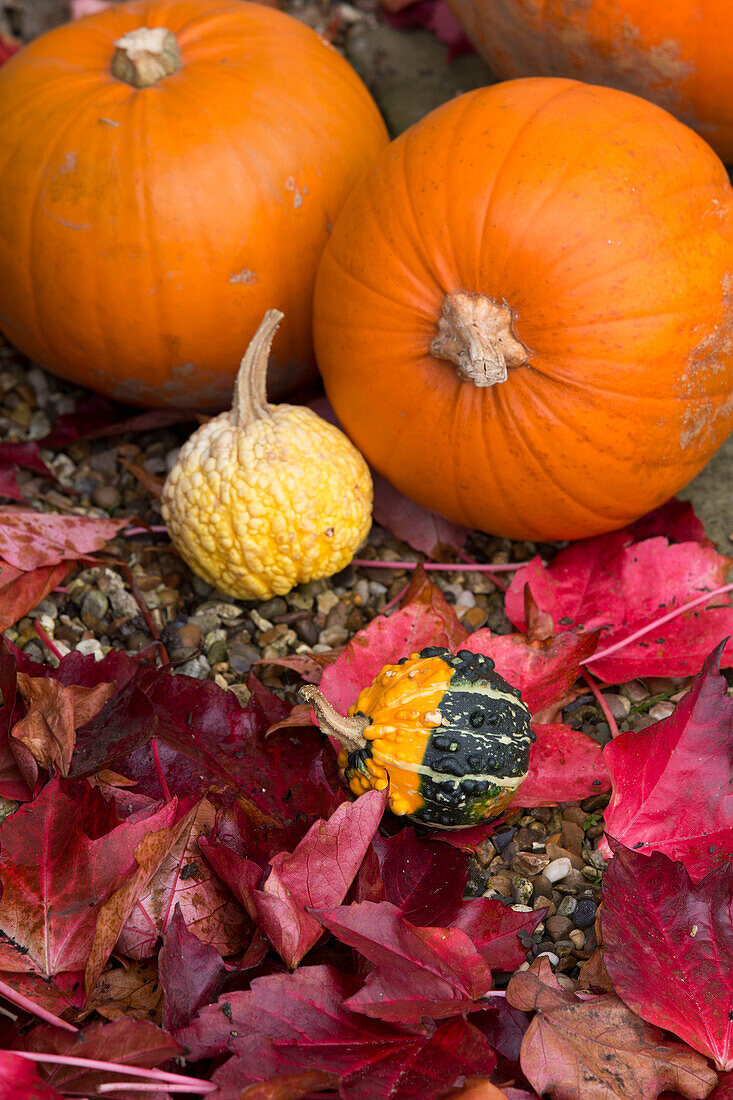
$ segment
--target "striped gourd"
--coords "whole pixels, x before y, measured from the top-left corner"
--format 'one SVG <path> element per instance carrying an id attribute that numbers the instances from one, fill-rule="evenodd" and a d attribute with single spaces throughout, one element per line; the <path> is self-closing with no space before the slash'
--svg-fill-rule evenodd
<path id="1" fill-rule="evenodd" d="M 388 802 L 392 812 L 440 828 L 463 828 L 502 813 L 528 772 L 530 745 L 536 739 L 530 725 L 530 713 L 519 692 L 497 673 L 490 658 L 464 649 L 454 655 L 442 647 L 432 646 L 383 668 L 370 686 L 363 689 L 346 719 L 336 713 L 315 687 L 305 686 L 300 693 L 314 708 L 320 728 L 342 744 L 338 760 L 350 789 L 356 796 L 369 789 L 389 789 Z"/>

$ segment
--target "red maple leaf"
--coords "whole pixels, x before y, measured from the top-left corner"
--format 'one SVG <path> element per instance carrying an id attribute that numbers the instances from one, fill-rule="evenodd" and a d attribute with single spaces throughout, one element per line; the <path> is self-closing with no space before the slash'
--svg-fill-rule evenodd
<path id="1" fill-rule="evenodd" d="M 181 919 L 202 944 L 209 945 L 223 956 L 233 955 L 244 947 L 251 936 L 252 928 L 250 921 L 229 890 L 201 857 L 198 843 L 199 837 L 206 837 L 214 826 L 215 811 L 213 806 L 205 797 L 175 843 L 165 856 L 152 879 L 138 898 L 120 933 L 115 951 L 134 959 L 148 958 L 156 954 L 160 937 L 167 933 L 174 909 L 181 914 Z"/>
<path id="2" fill-rule="evenodd" d="M 21 49 L 22 43 L 13 37 L 0 32 L 0 66 L 7 61 L 17 52 Z"/>
<path id="3" fill-rule="evenodd" d="M 0 632 L 8 629 L 57 587 L 61 585 L 73 567 L 73 563 L 66 561 L 56 565 L 43 566 L 26 572 L 0 560 Z"/>
<path id="4" fill-rule="evenodd" d="M 372 473 L 374 493 L 373 512 L 375 521 L 414 549 L 434 560 L 438 559 L 448 551 L 462 550 L 466 542 L 470 530 L 453 523 L 422 507 L 404 496 L 380 475 Z"/>
<path id="5" fill-rule="evenodd" d="M 685 604 L 724 585 L 731 562 L 713 548 L 696 542 L 672 544 L 660 536 L 634 543 L 628 530 L 579 542 L 560 552 L 547 568 L 536 558 L 516 574 L 506 596 L 506 614 L 522 630 L 525 624 L 525 584 L 541 610 L 552 615 L 554 625 L 601 631 L 600 653 Z M 695 673 L 710 649 L 733 630 L 733 608 L 722 595 L 706 600 L 606 657 L 590 657 L 587 662 L 594 674 L 609 683 L 622 682 L 638 676 L 682 676 Z M 733 646 L 723 662 L 733 664 Z"/>
<path id="6" fill-rule="evenodd" d="M 492 986 L 491 971 L 467 934 L 458 928 L 419 927 L 406 920 L 397 907 L 388 902 L 364 902 L 360 904 L 316 911 L 319 921 L 341 941 L 356 949 L 376 967 L 367 977 L 364 987 L 346 1002 L 346 1006 L 361 1013 L 389 1021 L 418 1022 L 424 1015 L 436 1019 L 448 1016 L 465 1014 Z"/>
<path id="7" fill-rule="evenodd" d="M 4 1049 L 0 1054 L 0 1099 L 5 1100 L 64 1100 L 62 1094 L 43 1082 L 34 1063 Z M 0 52 L 0 65 L 3 57 Z"/>
<path id="8" fill-rule="evenodd" d="M 154 1068 L 169 1061 L 181 1052 L 181 1047 L 172 1037 L 150 1022 L 128 1019 L 121 1019 L 108 1024 L 93 1024 L 74 1036 L 49 1026 L 36 1027 L 15 1044 L 15 1049 L 55 1055 L 68 1056 L 145 1068 Z M 64 1064 L 45 1064 L 38 1070 L 43 1079 L 67 1096 L 97 1096 L 97 1086 L 115 1079 L 109 1071 Z M 131 1078 L 119 1077 L 116 1082 L 130 1084 Z M 160 1085 L 160 1092 L 165 1096 L 165 1087 Z M 126 1091 L 118 1095 L 131 1095 Z"/>
<path id="9" fill-rule="evenodd" d="M 639 732 L 623 732 L 605 747 L 604 754 L 612 776 L 613 795 L 604 816 L 607 831 L 625 845 L 645 852 L 661 851 L 673 859 L 681 860 L 696 880 L 733 855 L 733 699 L 727 695 L 727 682 L 718 670 L 721 646 L 707 658 L 689 693 L 680 700 L 674 714 Z"/>
<path id="10" fill-rule="evenodd" d="M 142 859 L 140 845 L 151 848 L 160 837 L 164 845 L 174 841 L 176 824 L 182 820 L 190 807 L 173 802 L 110 828 L 110 809 L 97 793 L 87 787 L 52 779 L 34 801 L 26 804 L 0 824 L 0 878 L 3 890 L 0 911 L 0 969 L 8 974 L 32 975 L 41 986 L 50 979 L 77 1007 L 85 1004 L 85 976 L 92 955 L 103 955 L 102 963 L 113 949 L 119 926 L 136 899 L 129 900 L 129 907 L 112 915 L 107 905 L 115 898 L 117 911 L 126 885 L 135 879 Z"/>
<path id="11" fill-rule="evenodd" d="M 223 984 L 226 969 L 220 955 L 214 947 L 199 940 L 187 927 L 179 906 L 177 904 L 166 930 L 158 957 L 159 977 L 164 992 L 163 1025 L 166 1031 L 174 1032 L 188 1026 L 199 1009 L 216 998 Z"/>
<path id="12" fill-rule="evenodd" d="M 546 709 L 566 696 L 583 671 L 583 661 L 590 657 L 596 647 L 598 635 L 592 632 L 579 634 L 567 631 L 539 636 L 520 634 L 495 635 L 487 628 L 475 632 L 462 643 L 463 648 L 485 655 L 493 660 L 497 671 L 510 683 L 522 691 L 523 698 L 532 713 Z"/>
<path id="13" fill-rule="evenodd" d="M 562 801 L 576 801 L 609 789 L 611 784 L 609 772 L 600 744 L 588 735 L 563 724 L 532 726 L 537 738 L 531 749 L 528 775 L 512 799 L 510 808 L 552 805 Z"/>
<path id="14" fill-rule="evenodd" d="M 619 996 L 644 1019 L 671 1032 L 714 1061 L 719 1069 L 733 1071 L 733 868 L 729 862 L 708 874 L 696 886 L 682 863 L 673 861 L 659 851 L 646 857 L 612 841 L 614 857 L 604 877 L 602 920 L 604 963 Z"/>
<path id="15" fill-rule="evenodd" d="M 507 991 L 509 1003 L 525 1011 L 535 1011 L 535 1015 L 522 1041 L 521 1070 L 539 1094 L 549 1093 L 570 1100 L 653 1100 L 666 1089 L 675 1089 L 691 1100 L 701 1100 L 710 1093 L 717 1079 L 704 1058 L 683 1044 L 669 1042 L 658 1028 L 647 1023 L 616 996 L 607 994 L 583 1000 L 559 988 L 546 959 L 526 973 L 518 972 L 511 978 Z"/>
<path id="16" fill-rule="evenodd" d="M 56 476 L 41 458 L 39 445 L 35 442 L 0 443 L 0 495 L 24 504 L 28 503 L 25 497 L 17 485 L 16 476 L 18 468 L 26 469 L 38 474 L 52 481 L 57 481 Z M 3 37 L 0 33 L 0 65 L 1 63 Z"/>
<path id="17" fill-rule="evenodd" d="M 442 645 L 450 649 L 462 647 L 466 635 L 452 607 L 448 604 L 439 588 L 429 582 L 424 572 L 418 569 L 399 609 L 389 615 L 379 615 L 353 637 L 341 655 L 323 672 L 320 687 L 324 695 L 335 708 L 343 713 L 355 702 L 362 689 L 369 685 L 383 667 L 429 645 Z"/>
<path id="18" fill-rule="evenodd" d="M 63 561 L 75 560 L 99 550 L 128 523 L 127 519 L 110 520 L 86 516 L 48 514 L 29 509 L 0 508 L 0 559 L 26 572 L 39 567 L 54 566 Z"/>
<path id="19" fill-rule="evenodd" d="M 391 838 L 375 837 L 372 843 L 378 854 L 385 899 L 400 909 L 403 916 L 413 925 L 455 927 L 466 933 L 489 967 L 512 971 L 524 961 L 527 952 L 517 935 L 522 931 L 531 934 L 542 918 L 541 912 L 520 913 L 504 906 L 499 900 L 485 898 L 463 899 L 463 893 L 467 878 L 466 858 L 453 847 L 417 838 L 414 828 L 407 827 Z"/>
<path id="20" fill-rule="evenodd" d="M 175 1036 L 188 1048 L 191 1060 L 230 1052 L 236 1055 L 227 1072 L 227 1079 L 236 1082 L 256 1081 L 299 1070 L 332 1072 L 341 1078 L 340 1095 L 347 1100 L 427 1100 L 440 1096 L 464 1074 L 491 1074 L 497 1058 L 480 1032 L 462 1019 L 450 1020 L 438 1028 L 408 1030 L 350 1011 L 345 1002 L 358 991 L 360 981 L 325 966 L 303 967 L 294 973 L 255 978 L 247 992 L 232 992 L 201 1011 L 195 1021 Z"/>
<path id="21" fill-rule="evenodd" d="M 196 414 L 192 410 L 174 409 L 155 409 L 144 412 L 135 412 L 99 394 L 87 394 L 80 399 L 72 413 L 64 414 L 57 418 L 51 431 L 38 442 L 40 446 L 49 448 L 64 447 L 73 441 L 97 439 L 137 431 L 153 431 L 196 420 Z"/>
<path id="22" fill-rule="evenodd" d="M 232 849 L 204 838 L 199 841 L 200 847 L 216 872 L 233 891 L 288 965 L 294 968 L 321 936 L 323 929 L 309 910 L 338 905 L 344 898 L 359 868 L 383 814 L 386 804 L 386 791 L 369 791 L 354 802 L 343 802 L 327 821 L 320 820 L 314 823 L 292 853 L 282 852 L 272 858 L 262 887 L 263 870 L 256 862 L 237 855 Z"/>

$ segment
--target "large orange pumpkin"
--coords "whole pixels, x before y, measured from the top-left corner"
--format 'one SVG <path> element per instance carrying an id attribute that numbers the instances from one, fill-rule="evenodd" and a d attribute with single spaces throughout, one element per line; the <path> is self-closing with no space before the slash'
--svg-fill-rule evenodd
<path id="1" fill-rule="evenodd" d="M 238 360 L 267 308 L 276 306 L 288 315 L 288 326 L 276 340 L 268 394 L 274 399 L 314 370 L 311 329 L 313 283 L 318 260 L 339 209 L 352 187 L 387 143 L 386 129 L 368 92 L 346 61 L 314 32 L 286 14 L 242 0 L 134 0 L 48 32 L 0 69 L 0 330 L 31 358 L 58 375 L 135 404 L 168 404 L 212 411 L 229 403 Z"/>
<path id="2" fill-rule="evenodd" d="M 570 77 L 616 87 L 644 96 L 669 110 L 705 137 L 725 160 L 733 160 L 733 2 L 727 0 L 521 0 L 449 0 L 477 50 L 502 79 L 529 76 L 553 76 Z"/>
<path id="3" fill-rule="evenodd" d="M 406 495 L 455 521 L 504 536 L 561 539 L 588 536 L 620 527 L 667 499 L 697 473 L 733 426 L 733 250 L 731 189 L 722 163 L 696 134 L 650 103 L 622 92 L 565 80 L 540 78 L 513 81 L 465 94 L 434 111 L 394 141 L 347 201 L 322 258 L 315 287 L 315 348 L 330 400 L 344 428 L 373 465 Z"/>

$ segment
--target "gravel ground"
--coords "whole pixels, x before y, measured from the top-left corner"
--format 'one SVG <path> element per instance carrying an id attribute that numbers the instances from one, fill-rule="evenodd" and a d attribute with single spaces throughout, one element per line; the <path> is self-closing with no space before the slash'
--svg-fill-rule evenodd
<path id="1" fill-rule="evenodd" d="M 105 556 L 126 562 L 138 591 L 136 596 L 123 570 L 107 565 L 79 570 L 5 634 L 36 661 L 57 661 L 38 636 L 36 623 L 62 654 L 74 649 L 100 658 L 113 647 L 135 654 L 154 645 L 157 633 L 180 674 L 211 679 L 245 703 L 250 695 L 243 681 L 255 662 L 294 654 L 323 653 L 339 648 L 400 595 L 409 581 L 408 570 L 349 566 L 332 579 L 305 584 L 283 597 L 247 602 L 226 599 L 188 571 L 162 532 L 120 537 L 107 545 Z M 469 894 L 494 896 L 521 910 L 547 908 L 547 917 L 526 945 L 532 954 L 548 952 L 567 988 L 576 988 L 581 965 L 592 955 L 597 942 L 594 924 L 604 862 L 596 850 L 608 795 L 596 795 L 582 802 L 516 812 L 493 838 L 484 842 L 471 864 Z M 17 480 L 31 505 L 46 510 L 114 518 L 129 517 L 130 529 L 161 526 L 159 501 L 149 488 L 165 476 L 192 427 L 184 425 L 148 433 L 120 435 L 42 451 L 59 480 L 57 488 L 41 476 L 22 470 Z M 32 366 L 10 346 L 0 346 L 0 438 L 9 442 L 42 439 L 58 416 L 72 411 L 83 393 Z M 487 625 L 497 634 L 512 629 L 503 611 L 503 596 L 487 575 L 467 570 L 431 575 L 469 632 Z M 639 729 L 671 713 L 687 682 L 680 680 L 654 679 L 626 683 L 604 694 L 620 729 Z M 466 549 L 475 560 L 499 563 L 527 560 L 539 551 L 548 560 L 558 547 L 492 538 L 476 532 Z M 610 737 L 609 728 L 592 694 L 573 699 L 559 719 L 605 743 Z M 375 524 L 359 557 L 390 561 L 416 560 L 417 554 L 386 530 Z M 295 672 L 265 664 L 256 670 L 265 685 L 294 704 L 301 679 Z"/>
<path id="2" fill-rule="evenodd" d="M 124 572 L 110 565 L 81 569 L 5 635 L 37 661 L 55 660 L 39 638 L 36 622 L 62 654 L 74 649 L 100 657 L 114 646 L 135 654 L 154 644 L 157 632 L 179 673 L 209 679 L 247 701 L 246 675 L 257 661 L 294 654 L 323 653 L 342 646 L 401 593 L 410 579 L 407 571 L 350 566 L 330 581 L 317 581 L 262 603 L 230 601 L 190 574 L 161 532 L 115 539 L 106 555 L 125 562 L 146 606 L 144 614 Z M 533 954 L 548 953 L 567 988 L 577 988 L 581 967 L 597 946 L 595 920 L 604 863 L 596 851 L 607 794 L 576 803 L 517 812 L 472 860 L 469 890 L 474 897 L 486 892 L 520 909 L 549 908 L 546 918 L 526 944 Z M 447 66 L 445 49 L 427 31 L 397 32 L 380 21 L 375 0 L 356 0 L 355 4 L 291 0 L 287 9 L 329 37 L 347 55 L 371 87 L 394 133 L 448 97 L 488 81 L 491 75 L 477 57 L 468 55 Z M 129 519 L 131 528 L 161 526 L 160 506 L 152 489 L 162 481 L 193 426 L 185 425 L 149 433 L 114 436 L 43 452 L 60 485 L 25 470 L 17 478 L 31 505 L 49 511 Z M 0 344 L 0 438 L 5 441 L 42 440 L 60 414 L 72 412 L 82 392 L 40 371 L 7 345 Z M 486 575 L 468 570 L 432 576 L 469 631 L 488 625 L 496 634 L 511 630 L 503 610 L 503 597 Z M 671 713 L 686 681 L 656 679 L 630 682 L 604 694 L 620 729 L 639 729 Z M 730 489 L 733 447 L 729 444 L 688 492 L 725 551 L 733 519 Z M 475 560 L 497 563 L 527 560 L 539 551 L 549 559 L 557 548 L 475 535 L 466 550 Z M 0 2 L 0 26 L 31 34 L 62 5 L 50 3 L 31 4 Z M 593 695 L 576 697 L 560 719 L 605 743 L 611 734 Z M 376 524 L 359 557 L 398 561 L 416 558 L 415 552 Z M 268 687 L 293 702 L 301 678 L 287 670 L 260 664 L 258 674 Z"/>

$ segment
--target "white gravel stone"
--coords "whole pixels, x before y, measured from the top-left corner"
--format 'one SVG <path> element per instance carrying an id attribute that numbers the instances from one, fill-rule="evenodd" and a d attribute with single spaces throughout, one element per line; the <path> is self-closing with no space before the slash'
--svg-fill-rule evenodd
<path id="1" fill-rule="evenodd" d="M 81 640 L 76 646 L 76 651 L 84 655 L 93 655 L 95 661 L 100 661 L 104 656 L 101 644 L 96 638 Z"/>
<path id="2" fill-rule="evenodd" d="M 559 857 L 551 862 L 543 871 L 543 875 L 552 883 L 558 882 L 566 877 L 572 869 L 572 865 L 570 859 L 566 857 Z"/>

